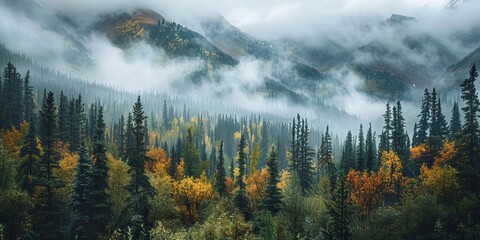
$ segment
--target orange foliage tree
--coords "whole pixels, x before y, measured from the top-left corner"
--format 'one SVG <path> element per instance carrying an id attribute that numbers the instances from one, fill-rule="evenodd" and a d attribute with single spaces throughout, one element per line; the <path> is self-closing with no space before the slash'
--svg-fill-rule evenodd
<path id="1" fill-rule="evenodd" d="M 358 207 L 358 214 L 363 217 L 369 218 L 371 213 L 382 204 L 385 198 L 386 192 L 385 184 L 382 180 L 381 175 L 373 172 L 367 173 L 369 172 L 363 171 L 364 172 L 352 170 L 347 174 L 347 183 L 350 190 L 350 196 L 352 200 Z"/>
<path id="2" fill-rule="evenodd" d="M 210 183 L 203 172 L 200 178 L 188 177 L 178 181 L 173 181 L 173 191 L 172 196 L 175 202 L 177 208 L 185 225 L 190 226 L 194 224 L 198 219 L 201 207 L 205 203 L 211 198 L 212 194 L 212 187 Z"/>
<path id="3" fill-rule="evenodd" d="M 266 180 L 268 176 L 268 173 L 265 167 L 261 171 L 257 171 L 255 172 L 247 178 L 245 179 L 246 185 L 246 191 L 247 195 L 250 197 L 252 204 L 252 208 L 257 210 L 257 206 L 260 200 L 264 197 L 265 193 Z"/>

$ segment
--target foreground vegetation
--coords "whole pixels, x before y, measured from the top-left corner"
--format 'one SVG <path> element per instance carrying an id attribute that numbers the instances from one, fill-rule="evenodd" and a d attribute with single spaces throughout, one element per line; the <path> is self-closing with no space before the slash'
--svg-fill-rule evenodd
<path id="1" fill-rule="evenodd" d="M 9 239 L 351 239 L 480 239 L 480 129 L 477 117 L 480 105 L 475 87 L 477 72 L 474 65 L 467 79 L 461 84 L 463 124 L 459 104 L 454 104 L 450 124 L 445 118 L 435 89 L 425 90 L 419 116 L 411 141 L 406 132 L 401 103 L 386 104 L 384 129 L 378 135 L 372 128 L 361 125 L 357 134 L 348 133 L 341 148 L 336 147 L 334 135 L 328 127 L 318 138 L 309 127 L 308 120 L 296 115 L 291 124 L 270 122 L 257 116 L 238 119 L 234 116 L 191 116 L 185 107 L 182 113 L 163 103 L 163 112 L 146 115 L 139 95 L 131 110 L 107 126 L 104 114 L 128 111 L 116 108 L 115 101 L 85 105 L 81 96 L 68 98 L 61 93 L 44 92 L 42 97 L 34 96 L 28 72 L 23 79 L 13 65 L 9 63 L 4 70 L 0 92 L 0 107 L 0 238 Z"/>

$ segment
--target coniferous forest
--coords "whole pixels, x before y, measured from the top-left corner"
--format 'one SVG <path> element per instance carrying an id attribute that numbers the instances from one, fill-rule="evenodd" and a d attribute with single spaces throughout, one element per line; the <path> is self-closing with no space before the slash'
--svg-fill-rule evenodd
<path id="1" fill-rule="evenodd" d="M 385 102 L 382 127 L 377 130 L 369 123 L 346 127 L 346 136 L 339 136 L 329 126 L 312 124 L 307 117 L 297 114 L 288 119 L 272 119 L 259 115 L 212 114 L 207 112 L 195 114 L 187 104 L 180 107 L 176 100 L 166 95 L 162 100 L 131 95 L 128 104 L 109 97 L 90 102 L 83 99 L 89 90 L 64 93 L 62 87 L 41 89 L 32 87 L 30 71 L 20 72 L 10 61 L 3 69 L 0 86 L 0 239 L 480 239 L 480 128 L 478 120 L 480 104 L 476 87 L 478 72 L 474 63 L 467 76 L 457 88 L 460 99 L 451 109 L 442 109 L 441 94 L 434 88 L 424 90 L 421 99 L 413 129 L 407 129 L 401 101 Z"/>

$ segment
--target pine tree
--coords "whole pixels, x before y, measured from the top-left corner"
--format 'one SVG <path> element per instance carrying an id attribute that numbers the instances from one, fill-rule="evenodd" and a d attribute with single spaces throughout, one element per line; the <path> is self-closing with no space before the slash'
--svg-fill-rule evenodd
<path id="1" fill-rule="evenodd" d="M 98 111 L 96 123 L 96 128 L 94 136 L 93 154 L 93 164 L 91 168 L 90 179 L 88 183 L 88 195 L 87 195 L 90 208 L 89 209 L 90 224 L 89 231 L 90 235 L 97 238 L 105 233 L 105 223 L 109 222 L 111 214 L 110 205 L 110 197 L 107 192 L 108 186 L 108 169 L 105 142 L 105 124 L 103 118 L 103 107 L 100 107 Z"/>
<path id="2" fill-rule="evenodd" d="M 49 92 L 40 112 L 40 137 L 43 149 L 43 154 L 39 166 L 39 173 L 38 180 L 36 184 L 41 190 L 39 203 L 37 207 L 37 212 L 39 216 L 38 225 L 38 234 L 41 239 L 60 239 L 64 238 L 65 233 L 62 228 L 61 223 L 61 215 L 60 208 L 62 204 L 55 191 L 65 184 L 53 174 L 54 170 L 59 168 L 59 155 L 55 148 L 55 143 L 57 139 L 57 111 L 53 93 Z"/>
<path id="3" fill-rule="evenodd" d="M 218 161 L 216 166 L 215 179 L 215 185 L 214 185 L 216 190 L 222 197 L 226 195 L 227 193 L 226 178 L 226 174 L 224 166 L 225 158 L 224 160 L 223 145 L 223 141 L 221 141 L 219 149 Z"/>
<path id="4" fill-rule="evenodd" d="M 453 108 L 452 109 L 452 113 L 450 123 L 450 139 L 457 141 L 460 139 L 462 128 L 461 124 L 459 107 L 457 102 L 454 102 Z"/>
<path id="5" fill-rule="evenodd" d="M 365 160 L 366 162 L 366 153 L 364 135 L 363 130 L 363 126 L 361 123 L 360 126 L 358 140 L 358 145 L 356 150 L 357 162 L 357 170 L 362 171 L 365 169 L 366 165 Z"/>
<path id="6" fill-rule="evenodd" d="M 371 123 L 369 123 L 369 127 L 367 132 L 366 141 L 366 164 L 365 168 L 368 173 L 374 169 L 374 163 L 376 158 L 375 153 L 376 155 L 374 139 L 374 135 L 372 132 L 372 128 Z"/>
<path id="7" fill-rule="evenodd" d="M 282 196 L 281 191 L 276 184 L 279 182 L 278 164 L 277 155 L 276 151 L 274 147 L 272 147 L 269 158 L 266 164 L 268 173 L 267 184 L 265 190 L 265 196 L 262 200 L 261 207 L 269 211 L 274 215 L 278 213 L 282 208 Z"/>
<path id="8" fill-rule="evenodd" d="M 261 132 L 260 151 L 260 155 L 258 163 L 258 166 L 265 166 L 268 156 L 269 146 L 268 133 L 267 122 L 264 120 L 262 123 Z"/>
<path id="9" fill-rule="evenodd" d="M 246 156 L 245 152 L 246 142 L 244 135 L 242 133 L 238 149 L 238 161 L 237 159 L 239 170 L 239 175 L 236 180 L 235 184 L 238 188 L 235 195 L 234 200 L 235 205 L 243 215 L 246 220 L 251 220 L 252 216 L 250 204 L 250 200 L 246 193 L 246 188 L 244 180 L 246 168 Z"/>
<path id="10" fill-rule="evenodd" d="M 354 213 L 353 209 L 353 205 L 350 199 L 348 188 L 346 183 L 346 179 L 342 173 L 339 177 L 339 183 L 330 201 L 326 202 L 327 211 L 329 218 L 326 229 L 322 232 L 325 239 L 337 239 L 341 240 L 346 239 L 351 239 L 351 233 L 350 224 Z"/>
<path id="11" fill-rule="evenodd" d="M 166 100 L 164 100 L 163 107 L 163 115 L 162 113 L 163 121 L 163 125 L 164 129 L 169 129 L 169 122 L 168 111 L 167 107 Z"/>
<path id="12" fill-rule="evenodd" d="M 415 121 L 414 126 L 412 140 L 412 146 L 417 146 L 419 145 L 418 134 L 418 129 L 417 124 Z"/>
<path id="13" fill-rule="evenodd" d="M 463 189 L 467 192 L 479 194 L 480 184 L 480 162 L 479 155 L 480 151 L 479 146 L 480 142 L 479 135 L 479 125 L 477 115 L 480 109 L 480 103 L 478 98 L 478 94 L 476 90 L 475 84 L 478 74 L 475 64 L 471 68 L 469 75 L 469 78 L 465 79 L 461 85 L 462 93 L 461 97 L 465 103 L 465 107 L 462 108 L 464 115 L 465 121 L 462 129 L 462 133 L 458 150 L 457 166 L 459 171 L 459 176 Z"/>
<path id="14" fill-rule="evenodd" d="M 400 158 L 404 164 L 408 159 L 408 153 L 409 149 L 407 146 L 407 138 L 405 132 L 405 120 L 403 116 L 402 109 L 400 101 L 397 101 L 396 107 L 394 107 L 393 112 L 394 119 L 393 122 L 393 129 L 391 137 L 392 141 L 391 142 L 392 149 Z"/>
<path id="15" fill-rule="evenodd" d="M 32 118 L 35 118 L 34 113 L 35 105 L 34 101 L 33 88 L 30 84 L 30 71 L 27 71 L 27 73 L 24 79 L 23 98 L 24 96 L 23 104 L 24 102 L 24 121 L 28 121 Z"/>
<path id="16" fill-rule="evenodd" d="M 393 130 L 392 113 L 389 102 L 387 102 L 386 107 L 386 111 L 384 115 L 383 114 L 385 125 L 384 123 L 383 132 L 383 136 L 384 140 L 383 144 L 382 148 L 383 147 L 382 151 L 387 151 L 391 150 L 391 146 L 390 142 L 391 136 L 391 131 Z"/>
<path id="17" fill-rule="evenodd" d="M 428 131 L 430 126 L 429 121 L 431 116 L 430 111 L 431 113 L 431 98 L 430 94 L 426 88 L 424 91 L 424 95 L 422 99 L 422 103 L 420 115 L 417 116 L 420 117 L 420 120 L 417 126 L 418 126 L 416 141 L 414 146 L 418 146 L 417 145 L 426 143 L 428 135 Z"/>
<path id="18" fill-rule="evenodd" d="M 73 188 L 70 203 L 71 212 L 70 217 L 70 230 L 72 239 L 91 239 L 93 235 L 89 227 L 91 223 L 89 212 L 91 211 L 89 199 L 89 188 L 91 163 L 86 149 L 82 140 L 78 152 L 79 156 Z M 99 224 L 104 226 L 105 222 Z"/>
<path id="19" fill-rule="evenodd" d="M 133 107 L 133 124 L 131 131 L 132 137 L 133 137 L 127 162 L 130 167 L 131 179 L 130 187 L 129 187 L 131 195 L 130 205 L 133 209 L 134 214 L 131 220 L 131 224 L 137 223 L 135 221 L 139 217 L 145 228 L 151 227 L 147 219 L 149 211 L 148 203 L 154 192 L 153 188 L 150 183 L 148 178 L 145 173 L 146 150 L 145 141 L 145 136 L 144 121 L 146 118 L 144 115 L 143 106 L 140 100 L 140 96 L 139 96 Z M 132 237 L 138 239 L 138 234 Z"/>
<path id="20" fill-rule="evenodd" d="M 28 192 L 31 196 L 34 193 L 33 178 L 37 173 L 38 169 L 38 165 L 37 162 L 40 158 L 40 150 L 37 143 L 36 134 L 36 130 L 35 123 L 32 118 L 29 123 L 29 130 L 25 138 L 24 143 L 20 151 L 20 157 L 25 158 L 20 167 L 20 174 L 22 177 L 21 181 L 22 183 L 22 188 Z"/>
<path id="21" fill-rule="evenodd" d="M 184 162 L 185 160 L 184 170 L 185 176 L 198 178 L 201 174 L 200 158 L 198 150 L 195 146 L 195 140 L 193 136 L 192 129 L 193 128 L 188 128 L 186 137 L 184 153 Z"/>
<path id="22" fill-rule="evenodd" d="M 344 148 L 341 161 L 341 169 L 346 172 L 347 172 L 351 169 L 355 169 L 355 155 L 353 151 L 353 139 L 351 131 L 348 131 L 346 139 L 344 144 Z"/>

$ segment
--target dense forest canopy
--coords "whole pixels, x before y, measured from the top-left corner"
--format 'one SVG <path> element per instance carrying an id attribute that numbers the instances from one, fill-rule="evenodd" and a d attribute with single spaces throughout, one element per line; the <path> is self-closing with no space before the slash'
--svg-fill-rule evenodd
<path id="1" fill-rule="evenodd" d="M 0 166 L 0 237 L 7 239 L 29 238 L 34 239 L 347 239 L 423 238 L 428 239 L 475 239 L 480 237 L 480 166 L 479 153 L 480 145 L 478 115 L 480 104 L 475 85 L 478 75 L 476 65 L 472 66 L 468 76 L 459 87 L 462 102 L 453 104 L 451 119 L 446 119 L 441 100 L 435 88 L 424 90 L 412 136 L 408 135 L 401 102 L 386 103 L 382 130 L 376 132 L 371 124 L 355 126 L 342 137 L 336 136 L 328 126 L 315 126 L 326 130 L 315 130 L 308 119 L 298 114 L 289 121 L 273 120 L 257 115 L 240 116 L 223 114 L 191 114 L 187 105 L 180 109 L 173 107 L 174 99 L 164 99 L 160 112 L 145 112 L 144 105 L 153 104 L 139 96 L 133 98 L 128 109 L 111 99 L 86 103 L 81 94 L 68 96 L 60 89 L 32 88 L 30 72 L 22 74 L 10 61 L 4 68 L 0 86 L 1 125 Z"/>

